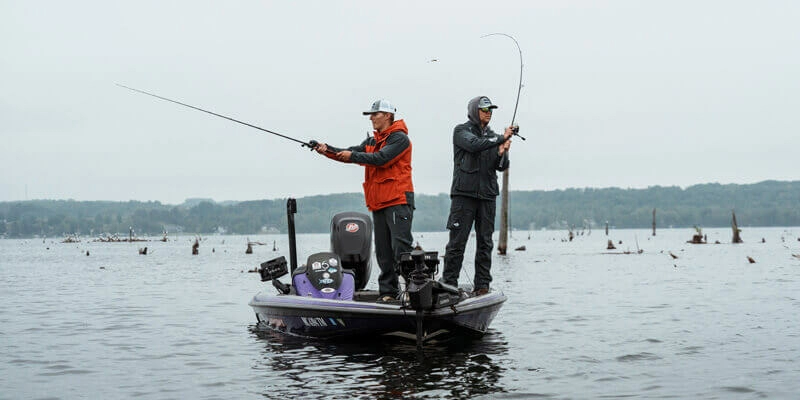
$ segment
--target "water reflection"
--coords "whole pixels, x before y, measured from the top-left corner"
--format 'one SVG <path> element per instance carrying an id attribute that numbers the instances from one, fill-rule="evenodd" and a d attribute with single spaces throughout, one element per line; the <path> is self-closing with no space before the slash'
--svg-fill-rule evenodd
<path id="1" fill-rule="evenodd" d="M 452 340 L 434 344 L 426 344 L 423 353 L 417 352 L 414 342 L 401 339 L 366 341 L 335 342 L 297 338 L 251 326 L 251 332 L 256 341 L 263 344 L 263 351 L 255 361 L 254 369 L 262 371 L 260 375 L 264 379 L 263 394 L 267 399 L 287 396 L 343 398 L 362 397 L 381 398 L 470 398 L 479 395 L 507 392 L 499 383 L 505 369 L 499 361 L 508 354 L 508 345 L 502 333 L 491 331 L 481 340 Z"/>

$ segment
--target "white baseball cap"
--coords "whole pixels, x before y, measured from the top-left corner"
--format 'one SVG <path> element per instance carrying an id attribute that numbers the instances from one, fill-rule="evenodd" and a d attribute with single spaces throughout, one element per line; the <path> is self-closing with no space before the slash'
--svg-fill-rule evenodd
<path id="1" fill-rule="evenodd" d="M 369 115 L 377 112 L 396 113 L 396 108 L 388 100 L 380 99 L 372 103 L 370 110 L 363 112 L 363 115 Z"/>

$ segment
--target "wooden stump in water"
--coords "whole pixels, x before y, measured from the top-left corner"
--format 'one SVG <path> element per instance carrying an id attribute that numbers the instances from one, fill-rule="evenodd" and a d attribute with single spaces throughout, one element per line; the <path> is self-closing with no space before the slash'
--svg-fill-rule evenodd
<path id="1" fill-rule="evenodd" d="M 696 226 L 694 226 L 694 228 L 696 232 L 692 237 L 691 241 L 687 241 L 687 243 L 696 244 L 702 244 L 707 243 L 706 237 L 702 233 L 702 229 Z"/>
<path id="2" fill-rule="evenodd" d="M 656 236 L 656 210 L 654 207 L 652 214 L 653 215 L 652 222 L 652 236 Z"/>
<path id="3" fill-rule="evenodd" d="M 743 242 L 740 236 L 741 229 L 738 228 L 738 225 L 736 219 L 735 213 L 732 209 L 732 225 L 733 235 L 732 242 L 735 243 L 743 243 Z"/>

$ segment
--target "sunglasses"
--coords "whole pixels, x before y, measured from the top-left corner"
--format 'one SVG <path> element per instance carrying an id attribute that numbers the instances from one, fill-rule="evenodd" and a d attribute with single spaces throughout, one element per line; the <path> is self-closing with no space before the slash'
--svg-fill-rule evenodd
<path id="1" fill-rule="evenodd" d="M 487 113 L 492 113 L 492 108 L 486 107 L 482 108 L 479 108 L 479 110 L 484 112 Z"/>

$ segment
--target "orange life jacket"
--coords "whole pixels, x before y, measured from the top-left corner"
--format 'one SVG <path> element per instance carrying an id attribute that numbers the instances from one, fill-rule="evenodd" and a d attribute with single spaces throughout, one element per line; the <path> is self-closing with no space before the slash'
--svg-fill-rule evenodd
<path id="1" fill-rule="evenodd" d="M 412 147 L 410 141 L 408 148 L 391 160 L 381 166 L 362 164 L 365 168 L 365 177 L 363 185 L 366 203 L 369 210 L 374 211 L 395 205 L 407 204 L 406 192 L 414 192 L 412 180 L 411 164 Z M 370 153 L 378 152 L 385 144 L 386 140 L 391 133 L 400 131 L 407 135 L 408 130 L 403 120 L 396 120 L 387 128 L 380 132 L 374 132 L 374 145 L 371 140 L 366 146 L 365 152 Z"/>

